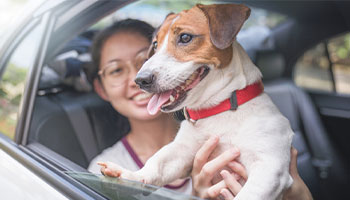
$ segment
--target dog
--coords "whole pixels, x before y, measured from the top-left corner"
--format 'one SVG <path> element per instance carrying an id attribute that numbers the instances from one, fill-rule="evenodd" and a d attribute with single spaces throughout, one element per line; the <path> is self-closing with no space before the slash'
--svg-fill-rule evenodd
<path id="1" fill-rule="evenodd" d="M 149 58 L 144 64 L 136 76 L 135 82 L 144 90 L 153 94 L 147 108 L 152 115 L 160 110 L 164 112 L 172 112 L 183 109 L 187 119 L 182 122 L 174 141 L 164 147 L 148 160 L 143 168 L 136 172 L 131 172 L 116 166 L 110 166 L 106 163 L 101 165 L 117 172 L 117 176 L 160 186 L 167 184 L 179 178 L 187 177 L 191 172 L 195 154 L 207 139 L 214 134 L 221 138 L 218 147 L 211 156 L 210 160 L 231 147 L 237 147 L 241 152 L 239 160 L 245 167 L 249 177 L 235 199 L 239 200 L 270 199 L 281 199 L 283 190 L 291 186 L 292 180 L 289 174 L 290 151 L 293 134 L 289 122 L 279 111 L 268 96 L 263 92 L 262 77 L 261 72 L 252 62 L 244 50 L 236 40 L 236 36 L 250 14 L 250 9 L 244 5 L 228 4 L 206 5 L 198 4 L 192 8 L 176 14 L 169 14 L 155 34 L 153 42 L 149 52 Z"/>

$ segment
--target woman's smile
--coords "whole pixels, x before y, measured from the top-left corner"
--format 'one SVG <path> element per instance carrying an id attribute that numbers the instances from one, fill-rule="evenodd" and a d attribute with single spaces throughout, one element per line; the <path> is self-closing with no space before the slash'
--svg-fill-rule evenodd
<path id="1" fill-rule="evenodd" d="M 136 93 L 129 98 L 134 103 L 138 106 L 147 106 L 148 103 L 151 97 L 151 95 L 152 94 L 143 92 L 139 92 L 137 93 Z"/>

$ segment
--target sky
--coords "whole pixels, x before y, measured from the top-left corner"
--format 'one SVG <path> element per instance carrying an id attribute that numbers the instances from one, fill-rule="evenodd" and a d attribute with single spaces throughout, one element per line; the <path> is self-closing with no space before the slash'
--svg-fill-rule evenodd
<path id="1" fill-rule="evenodd" d="M 29 11 L 33 9 L 33 8 L 38 6 L 45 0 L 0 0 L 0 45 L 2 42 L 3 39 L 4 41 L 4 36 L 12 29 L 19 23 L 21 19 L 27 15 Z"/>

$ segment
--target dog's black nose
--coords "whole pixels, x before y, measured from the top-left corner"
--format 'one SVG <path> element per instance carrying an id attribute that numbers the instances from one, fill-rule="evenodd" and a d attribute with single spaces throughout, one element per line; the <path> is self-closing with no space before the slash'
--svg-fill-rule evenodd
<path id="1" fill-rule="evenodd" d="M 155 75 L 152 73 L 148 71 L 143 72 L 139 73 L 138 73 L 135 79 L 136 84 L 138 84 L 141 89 L 149 89 L 151 87 L 155 80 Z"/>

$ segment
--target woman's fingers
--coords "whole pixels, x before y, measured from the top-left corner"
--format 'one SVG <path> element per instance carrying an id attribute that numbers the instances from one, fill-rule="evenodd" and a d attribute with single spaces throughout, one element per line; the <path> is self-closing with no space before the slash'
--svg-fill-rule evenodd
<path id="1" fill-rule="evenodd" d="M 230 174 L 228 171 L 224 170 L 220 173 L 223 178 L 224 179 L 209 188 L 207 192 L 209 197 L 212 198 L 218 197 L 217 196 L 221 193 L 223 189 L 227 188 L 235 195 L 237 195 L 240 190 L 241 190 L 242 186 L 238 181 L 240 180 L 241 176 L 238 175 L 234 172 Z"/>
<path id="2" fill-rule="evenodd" d="M 247 180 L 248 176 L 244 166 L 240 163 L 236 161 L 231 161 L 233 162 L 228 163 L 228 165 L 233 171 L 234 172 L 240 176 L 245 180 Z"/>
<path id="3" fill-rule="evenodd" d="M 236 180 L 233 174 L 231 174 L 226 170 L 222 170 L 220 173 L 223 178 L 224 181 L 227 187 L 232 193 L 235 197 L 242 188 L 242 185 Z"/>
<path id="4" fill-rule="evenodd" d="M 290 167 L 289 172 L 290 170 L 290 174 L 294 179 L 297 175 L 298 177 L 297 164 L 297 154 L 298 154 L 297 150 L 293 147 L 291 147 L 291 156 Z"/>
<path id="5" fill-rule="evenodd" d="M 213 136 L 208 139 L 198 151 L 196 154 L 193 165 L 193 170 L 195 174 L 198 174 L 201 170 L 204 164 L 207 162 L 208 158 L 212 152 L 213 152 L 217 145 L 219 140 L 219 137 L 217 136 Z"/>
<path id="6" fill-rule="evenodd" d="M 214 198 L 218 196 L 220 194 L 221 190 L 227 187 L 225 182 L 224 181 L 223 179 L 222 181 L 221 181 L 218 183 L 217 183 L 209 188 L 207 191 L 207 193 L 210 198 Z"/>
<path id="7" fill-rule="evenodd" d="M 208 176 L 212 178 L 214 174 L 225 166 L 230 162 L 237 158 L 239 155 L 240 154 L 238 149 L 236 148 L 232 148 L 219 155 L 219 156 L 208 162 L 203 166 L 202 170 L 204 174 L 202 175 Z"/>
<path id="8" fill-rule="evenodd" d="M 234 198 L 234 197 L 230 191 L 227 189 L 225 188 L 221 190 L 220 193 L 224 198 L 226 200 L 233 200 Z"/>

